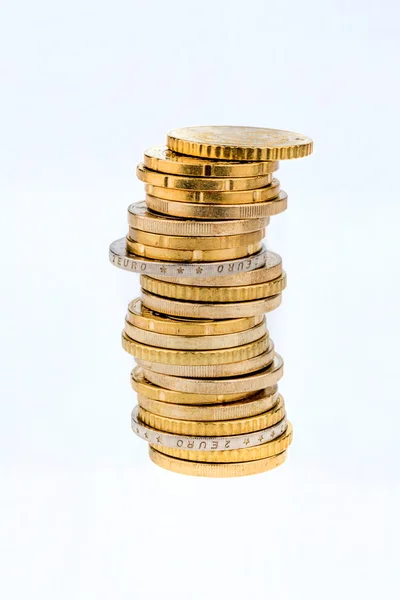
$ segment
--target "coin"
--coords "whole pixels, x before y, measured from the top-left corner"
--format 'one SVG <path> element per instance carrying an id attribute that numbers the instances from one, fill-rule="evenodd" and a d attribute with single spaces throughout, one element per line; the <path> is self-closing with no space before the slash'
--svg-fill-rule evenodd
<path id="1" fill-rule="evenodd" d="M 311 139 L 301 134 L 287 131 L 254 127 L 220 126 L 200 126 L 176 129 L 168 133 L 167 140 L 167 147 L 175 152 L 192 156 L 240 161 L 257 161 L 282 160 L 305 157 L 311 154 L 313 149 L 313 143 Z"/>
<path id="2" fill-rule="evenodd" d="M 281 421 L 270 427 L 251 433 L 229 436 L 191 436 L 180 434 L 174 434 L 162 431 L 145 424 L 137 418 L 139 408 L 135 407 L 131 414 L 131 427 L 133 432 L 139 437 L 152 445 L 186 449 L 212 451 L 220 449 L 242 449 L 260 445 L 259 437 L 262 435 L 270 440 L 277 438 L 287 429 L 287 420 L 285 416 Z"/>
<path id="3" fill-rule="evenodd" d="M 162 446 L 157 446 L 156 449 L 165 454 L 180 459 L 198 462 L 224 463 L 241 462 L 263 459 L 277 455 L 288 449 L 292 442 L 293 438 L 293 429 L 291 424 L 288 420 L 286 431 L 273 440 L 266 441 L 258 446 L 254 446 L 250 448 L 244 448 L 236 450 L 218 450 L 211 452 L 204 451 L 184 450 L 180 448 L 170 448 Z M 259 439 L 266 440 L 266 436 L 261 434 Z"/>
<path id="4" fill-rule="evenodd" d="M 127 237 L 136 242 L 143 245 L 161 248 L 179 250 L 198 250 L 202 251 L 207 250 L 218 250 L 236 248 L 258 242 L 262 240 L 265 234 L 265 229 L 263 229 L 245 234 L 224 236 L 206 237 L 193 236 L 195 237 L 165 235 L 155 234 L 141 231 L 130 226 L 129 232 Z"/>
<path id="5" fill-rule="evenodd" d="M 221 404 L 193 406 L 174 404 L 162 401 L 155 400 L 142 395 L 138 394 L 138 402 L 139 406 L 152 413 L 160 416 L 177 419 L 197 421 L 220 421 L 244 418 L 257 415 L 269 410 L 278 402 L 278 393 L 270 395 L 261 394 L 258 398 L 243 399 L 238 402 L 233 402 Z"/>
<path id="6" fill-rule="evenodd" d="M 153 331 L 148 331 L 132 325 L 127 319 L 125 322 L 125 330 L 128 337 L 134 340 L 146 345 L 179 350 L 209 350 L 235 347 L 244 345 L 256 340 L 268 334 L 264 318 L 261 323 L 247 330 L 237 333 L 222 335 L 189 336 L 160 334 Z"/>
<path id="7" fill-rule="evenodd" d="M 185 393 L 206 394 L 226 394 L 248 392 L 255 391 L 275 386 L 283 374 L 283 361 L 279 354 L 275 353 L 274 359 L 271 364 L 257 372 L 227 379 L 207 379 L 172 376 L 158 373 L 148 368 L 143 369 L 144 377 L 150 382 L 154 384 L 168 389 Z"/>
<path id="8" fill-rule="evenodd" d="M 174 153 L 165 146 L 154 146 L 145 151 L 144 156 L 144 164 L 147 168 L 164 173 L 188 176 L 201 177 L 252 177 L 261 175 L 278 170 L 279 163 L 275 161 L 264 162 L 231 162 L 212 160 L 204 160 Z"/>
<path id="9" fill-rule="evenodd" d="M 231 403 L 239 401 L 243 402 L 244 400 L 261 401 L 265 398 L 276 396 L 277 390 L 277 385 L 255 391 L 224 394 L 215 393 L 209 394 L 186 393 L 172 390 L 157 386 L 144 378 L 143 371 L 139 366 L 131 371 L 131 384 L 134 390 L 140 395 L 146 396 L 147 398 L 168 403 L 183 405 L 206 405 Z"/>
<path id="10" fill-rule="evenodd" d="M 271 470 L 279 466 L 285 462 L 287 455 L 286 451 L 273 457 L 245 462 L 235 463 L 206 463 L 183 460 L 168 456 L 158 451 L 150 446 L 149 451 L 150 459 L 157 465 L 165 469 L 176 473 L 201 477 L 214 477 L 218 478 L 227 477 L 236 477 L 257 474 Z"/>
<path id="11" fill-rule="evenodd" d="M 205 204 L 188 203 L 166 200 L 149 195 L 146 196 L 146 202 L 149 209 L 164 214 L 182 218 L 188 218 L 214 220 L 238 220 L 273 216 L 282 212 L 287 209 L 287 194 L 282 191 L 276 199 L 265 202 L 258 202 L 253 204 L 229 205 Z"/>
<path id="12" fill-rule="evenodd" d="M 165 187 L 160 187 L 149 184 L 145 185 L 145 191 L 147 195 L 153 196 L 158 198 L 180 202 L 213 204 L 234 205 L 239 205 L 264 202 L 275 198 L 279 195 L 280 189 L 280 183 L 278 179 L 273 179 L 271 184 L 259 189 L 244 191 L 199 191 L 176 189 L 172 189 Z"/>
<path id="13" fill-rule="evenodd" d="M 124 350 L 138 359 L 145 361 L 160 363 L 167 365 L 196 366 L 202 366 L 223 365 L 240 361 L 244 361 L 260 355 L 267 351 L 269 347 L 269 337 L 265 335 L 259 339 L 244 345 L 231 348 L 218 349 L 214 350 L 197 350 L 191 351 L 160 348 L 143 344 L 136 341 L 128 337 L 124 330 L 122 333 L 122 345 Z"/>
<path id="14" fill-rule="evenodd" d="M 179 219 L 151 212 L 147 208 L 146 203 L 143 201 L 130 205 L 128 209 L 128 222 L 130 226 L 139 230 L 160 235 L 178 236 L 201 237 L 229 236 L 248 233 L 264 229 L 269 223 L 269 217 L 233 220 L 211 221 L 199 221 L 187 219 Z"/>
<path id="15" fill-rule="evenodd" d="M 281 304 L 281 293 L 267 298 L 245 302 L 234 302 L 214 304 L 188 302 L 172 300 L 151 294 L 142 289 L 141 296 L 142 303 L 151 310 L 173 316 L 196 319 L 226 319 L 238 317 L 243 317 L 255 315 L 260 315 L 275 309 Z"/>
<path id="16" fill-rule="evenodd" d="M 144 330 L 151 331 L 162 334 L 182 336 L 214 336 L 219 335 L 232 334 L 245 331 L 261 323 L 265 319 L 263 315 L 215 321 L 211 320 L 184 320 L 164 315 L 160 315 L 146 308 L 142 303 L 138 297 L 128 305 L 128 312 L 126 318 L 131 324 Z"/>
<path id="17" fill-rule="evenodd" d="M 141 163 L 137 167 L 136 173 L 138 178 L 145 183 L 159 187 L 171 188 L 177 190 L 218 191 L 249 190 L 262 188 L 268 185 L 272 182 L 273 177 L 272 172 L 254 177 L 220 178 L 196 177 L 188 177 L 176 175 L 160 173 L 154 170 L 150 170 Z"/>
<path id="18" fill-rule="evenodd" d="M 254 285 L 219 287 L 202 287 L 169 283 L 151 278 L 145 275 L 141 275 L 141 284 L 142 288 L 151 294 L 170 298 L 192 302 L 220 303 L 239 302 L 269 297 L 280 293 L 286 288 L 286 274 L 284 273 L 279 277 L 271 281 Z"/>
<path id="19" fill-rule="evenodd" d="M 113 242 L 110 246 L 109 253 L 109 260 L 115 266 L 121 269 L 129 271 L 145 273 L 153 276 L 159 274 L 169 276 L 189 276 L 193 277 L 200 276 L 204 277 L 221 275 L 255 269 L 265 264 L 267 253 L 264 247 L 258 252 L 252 256 L 229 260 L 198 264 L 194 263 L 175 263 L 158 261 L 151 259 L 145 259 L 134 255 L 127 252 L 126 245 L 126 239 L 122 238 Z"/>
<path id="20" fill-rule="evenodd" d="M 182 365 L 168 364 L 150 361 L 139 358 L 135 359 L 138 365 L 144 368 L 145 373 L 149 370 L 164 374 L 181 377 L 218 378 L 235 376 L 255 372 L 271 364 L 274 358 L 274 346 L 271 340 L 269 343 L 268 350 L 256 356 L 243 361 L 229 363 L 198 365 Z"/>
<path id="21" fill-rule="evenodd" d="M 213 278 L 193 278 L 165 277 L 161 275 L 157 275 L 157 280 L 189 286 L 222 287 L 220 286 L 256 285 L 273 280 L 281 276 L 282 272 L 282 260 L 279 255 L 271 251 L 267 251 L 267 260 L 264 266 L 249 272 Z"/>
<path id="22" fill-rule="evenodd" d="M 139 406 L 138 415 L 138 420 L 146 425 L 163 432 L 172 433 L 177 435 L 200 436 L 226 436 L 241 435 L 247 433 L 251 433 L 265 429 L 275 425 L 283 419 L 285 415 L 285 408 L 283 399 L 280 395 L 278 401 L 275 406 L 268 411 L 254 416 L 229 420 L 219 421 L 200 421 L 176 419 L 160 416 L 150 412 Z"/>
<path id="23" fill-rule="evenodd" d="M 126 241 L 126 248 L 129 253 L 151 259 L 165 261 L 190 262 L 208 262 L 232 260 L 246 257 L 254 254 L 260 251 L 262 247 L 262 241 L 257 242 L 243 246 L 225 249 L 207 250 L 186 250 L 168 249 L 149 246 L 137 243 L 127 238 Z"/>

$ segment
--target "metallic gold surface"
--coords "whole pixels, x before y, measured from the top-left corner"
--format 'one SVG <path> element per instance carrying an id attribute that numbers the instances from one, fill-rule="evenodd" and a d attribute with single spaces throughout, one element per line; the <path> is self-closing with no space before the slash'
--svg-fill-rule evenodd
<path id="1" fill-rule="evenodd" d="M 286 275 L 284 272 L 281 276 L 274 280 L 256 285 L 220 287 L 201 287 L 189 285 L 181 285 L 174 283 L 169 283 L 162 281 L 143 275 L 141 277 L 141 284 L 142 288 L 151 294 L 191 302 L 222 303 L 249 301 L 257 299 L 270 297 L 280 293 L 286 288 Z"/>
<path id="2" fill-rule="evenodd" d="M 205 221 L 198 221 L 190 219 L 181 219 L 161 214 L 157 214 L 148 210 L 144 201 L 132 204 L 128 208 L 128 222 L 130 226 L 139 230 L 160 235 L 199 237 L 230 236 L 247 233 L 264 229 L 268 225 L 270 221 L 269 217 L 264 217 L 248 219 L 246 218 L 237 220 Z"/>
<path id="3" fill-rule="evenodd" d="M 203 237 L 196 236 L 192 237 L 186 236 L 178 236 L 154 234 L 146 232 L 130 227 L 127 237 L 133 241 L 146 246 L 168 249 L 189 251 L 190 250 L 219 250 L 236 248 L 259 242 L 262 240 L 265 234 L 265 229 L 263 229 L 245 234 L 225 236 Z"/>
<path id="4" fill-rule="evenodd" d="M 159 187 L 163 187 L 178 190 L 213 191 L 240 191 L 251 190 L 265 187 L 271 183 L 273 178 L 272 172 L 254 177 L 220 178 L 189 177 L 165 174 L 149 169 L 141 162 L 137 167 L 136 172 L 137 178 L 145 183 Z"/>
<path id="5" fill-rule="evenodd" d="M 268 334 L 266 327 L 265 318 L 261 323 L 249 329 L 242 332 L 224 335 L 188 336 L 172 335 L 160 334 L 153 331 L 148 331 L 134 326 L 126 320 L 125 323 L 125 331 L 128 337 L 136 341 L 146 345 L 179 350 L 210 350 L 235 347 L 250 343 Z"/>
<path id="6" fill-rule="evenodd" d="M 298 133 L 280 130 L 252 127 L 222 126 L 199 126 L 180 128 L 169 132 L 167 138 L 167 147 L 173 151 L 191 156 L 229 160 L 261 161 L 282 160 L 305 157 L 312 153 L 313 143 L 310 138 Z"/>
<path id="7" fill-rule="evenodd" d="M 151 294 L 142 289 L 141 297 L 142 303 L 151 310 L 165 314 L 186 318 L 198 319 L 226 319 L 238 317 L 248 317 L 252 315 L 261 315 L 277 308 L 281 302 L 281 294 L 262 299 L 245 302 L 236 302 L 214 304 L 187 302 L 172 300 Z"/>
<path id="8" fill-rule="evenodd" d="M 158 445 L 155 449 L 165 454 L 182 460 L 186 460 L 198 462 L 219 463 L 226 463 L 241 462 L 264 459 L 277 455 L 288 449 L 292 442 L 293 438 L 293 429 L 291 423 L 288 422 L 286 431 L 277 438 L 273 440 L 267 441 L 268 436 L 260 435 L 260 439 L 265 441 L 261 445 L 248 448 L 233 450 L 217 450 L 213 451 L 189 450 L 178 448 L 170 448 Z"/>
<path id="9" fill-rule="evenodd" d="M 236 477 L 257 474 L 271 470 L 279 466 L 285 462 L 287 455 L 286 451 L 273 457 L 252 461 L 236 463 L 204 463 L 184 460 L 165 455 L 152 447 L 149 447 L 149 455 L 152 461 L 157 465 L 163 468 L 176 473 L 201 477 Z"/>
<path id="10" fill-rule="evenodd" d="M 147 425 L 159 431 L 182 435 L 199 436 L 227 436 L 240 435 L 246 433 L 250 433 L 271 427 L 283 419 L 285 415 L 285 408 L 283 399 L 280 395 L 277 404 L 268 411 L 251 417 L 220 421 L 203 421 L 183 420 L 164 417 L 154 414 L 140 407 L 138 413 L 138 419 Z"/>
<path id="11" fill-rule="evenodd" d="M 287 209 L 287 194 L 282 191 L 276 199 L 265 202 L 259 202 L 252 204 L 232 204 L 228 205 L 208 204 L 201 204 L 178 202 L 159 198 L 150 195 L 146 195 L 146 202 L 149 209 L 162 214 L 188 219 L 223 220 L 238 220 L 268 217 L 279 214 Z"/>
<path id="12" fill-rule="evenodd" d="M 149 169 L 169 174 L 198 177 L 254 177 L 278 170 L 279 163 L 275 161 L 264 162 L 230 162 L 195 158 L 175 153 L 169 150 L 167 146 L 155 146 L 146 150 L 144 154 L 144 165 Z"/>
<path id="13" fill-rule="evenodd" d="M 214 350 L 180 350 L 160 348 L 143 344 L 131 339 L 127 336 L 125 331 L 122 332 L 122 346 L 127 352 L 140 360 L 161 363 L 167 365 L 198 366 L 202 366 L 223 365 L 247 360 L 260 355 L 267 351 L 270 345 L 269 337 L 265 335 L 259 339 L 244 345 L 231 348 L 218 349 Z"/>
<path id="14" fill-rule="evenodd" d="M 264 319 L 264 315 L 257 315 L 249 317 L 238 318 L 215 321 L 211 320 L 196 320 L 175 318 L 171 316 L 161 315 L 145 307 L 139 298 L 135 298 L 128 306 L 127 320 L 133 325 L 142 329 L 168 335 L 199 336 L 207 336 L 231 334 L 245 331 L 261 323 Z"/>
<path id="15" fill-rule="evenodd" d="M 280 189 L 280 181 L 274 178 L 269 185 L 259 189 L 243 191 L 200 191 L 176 189 L 172 189 L 165 187 L 161 187 L 149 184 L 145 185 L 145 192 L 148 195 L 167 200 L 171 200 L 176 202 L 193 203 L 232 205 L 238 205 L 265 202 L 275 198 L 279 195 Z"/>
<path id="16" fill-rule="evenodd" d="M 137 243 L 127 238 L 126 245 L 128 252 L 140 256 L 150 259 L 165 261 L 190 262 L 208 262 L 232 260 L 245 257 L 256 253 L 260 251 L 262 247 L 262 240 L 257 242 L 243 246 L 225 249 L 209 250 L 203 250 L 199 249 L 193 250 L 186 250 L 168 249 L 149 246 Z"/>

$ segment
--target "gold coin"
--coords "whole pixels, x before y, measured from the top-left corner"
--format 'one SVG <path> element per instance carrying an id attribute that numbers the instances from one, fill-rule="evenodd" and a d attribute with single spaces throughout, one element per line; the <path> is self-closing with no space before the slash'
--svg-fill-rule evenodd
<path id="1" fill-rule="evenodd" d="M 254 392 L 262 389 L 269 388 L 276 385 L 283 375 L 283 361 L 280 355 L 275 353 L 274 359 L 271 364 L 257 372 L 227 379 L 208 379 L 173 376 L 158 373 L 148 368 L 144 368 L 143 372 L 145 379 L 154 384 L 161 387 L 179 392 L 193 394 L 227 394 L 247 392 Z"/>
<path id="2" fill-rule="evenodd" d="M 136 175 L 142 181 L 153 186 L 169 188 L 177 190 L 218 191 L 251 190 L 265 187 L 271 183 L 273 178 L 272 172 L 254 177 L 222 178 L 194 177 L 186 177 L 177 175 L 165 174 L 150 170 L 141 163 L 137 166 Z"/>
<path id="3" fill-rule="evenodd" d="M 192 302 L 221 303 L 248 301 L 273 296 L 282 292 L 286 286 L 286 274 L 284 273 L 278 278 L 271 281 L 255 285 L 236 286 L 224 287 L 201 287 L 171 283 L 151 278 L 145 275 L 141 275 L 141 285 L 143 289 L 152 294 L 169 298 Z"/>
<path id="4" fill-rule="evenodd" d="M 273 362 L 274 356 L 274 346 L 271 340 L 267 350 L 261 354 L 255 356 L 244 361 L 240 361 L 228 363 L 197 365 L 188 365 L 168 364 L 150 361 L 140 358 L 135 359 L 138 365 L 142 367 L 145 371 L 150 370 L 160 373 L 180 377 L 216 378 L 231 377 L 258 371 L 264 368 Z"/>
<path id="5" fill-rule="evenodd" d="M 238 205 L 264 202 L 276 198 L 280 191 L 280 181 L 274 178 L 270 184 L 260 189 L 244 191 L 196 191 L 190 190 L 172 189 L 165 187 L 160 187 L 149 184 L 145 185 L 145 190 L 146 194 L 159 198 L 179 202 L 184 202 L 194 203 Z"/>
<path id="6" fill-rule="evenodd" d="M 277 391 L 277 385 L 256 391 L 244 392 L 225 394 L 216 393 L 206 394 L 188 393 L 171 390 L 156 385 L 144 378 L 143 371 L 139 366 L 131 371 L 131 384 L 134 390 L 140 395 L 145 396 L 150 399 L 167 403 L 183 405 L 206 405 L 230 403 L 238 401 L 242 402 L 247 399 L 255 401 L 261 400 L 266 397 L 270 397 L 276 395 Z"/>
<path id="7" fill-rule="evenodd" d="M 122 337 L 122 345 L 125 351 L 137 358 L 141 360 L 159 363 L 167 365 L 196 366 L 202 366 L 223 365 L 240 361 L 244 361 L 260 355 L 266 352 L 269 346 L 269 338 L 265 335 L 261 338 L 257 340 L 241 346 L 214 350 L 180 350 L 160 348 L 143 344 L 136 341 L 128 337 L 123 330 Z"/>
<path id="8" fill-rule="evenodd" d="M 198 250 L 202 251 L 207 250 L 221 250 L 241 247 L 261 241 L 265 234 L 265 229 L 244 234 L 227 236 L 205 237 L 197 237 L 164 235 L 148 233 L 130 227 L 128 237 L 133 241 L 146 246 L 169 249 L 189 251 Z"/>
<path id="9" fill-rule="evenodd" d="M 156 449 L 165 454 L 180 459 L 198 462 L 213 463 L 224 463 L 243 462 L 268 458 L 279 454 L 288 449 L 292 442 L 293 438 L 293 427 L 289 421 L 286 431 L 277 438 L 269 441 L 262 441 L 269 439 L 260 433 L 259 441 L 263 443 L 257 446 L 233 450 L 217 450 L 213 451 L 193 450 L 185 450 L 178 448 L 170 448 L 157 445 Z"/>
<path id="10" fill-rule="evenodd" d="M 259 339 L 268 334 L 266 327 L 265 318 L 261 323 L 245 331 L 236 333 L 223 335 L 193 336 L 167 335 L 141 329 L 132 325 L 129 321 L 125 321 L 125 331 L 129 338 L 146 345 L 179 350 L 210 350 L 235 347 L 244 345 Z"/>
<path id="11" fill-rule="evenodd" d="M 224 126 L 200 126 L 196 127 L 188 127 L 172 130 L 167 137 L 167 147 L 175 152 L 191 156 L 240 161 L 258 161 L 281 160 L 304 157 L 310 155 L 313 149 L 313 143 L 310 138 L 298 133 L 280 130 L 252 127 Z"/>
<path id="12" fill-rule="evenodd" d="M 261 250 L 262 246 L 262 241 L 239 247 L 225 249 L 211 250 L 180 250 L 160 248 L 139 244 L 126 237 L 126 246 L 129 253 L 151 259 L 167 261 L 188 262 L 212 262 L 217 261 L 232 260 L 252 255 Z"/>
<path id="13" fill-rule="evenodd" d="M 142 423 L 160 431 L 179 435 L 200 436 L 230 436 L 251 433 L 271 427 L 283 419 L 285 415 L 285 408 L 283 399 L 280 395 L 278 401 L 272 409 L 261 414 L 246 418 L 221 421 L 207 421 L 203 422 L 199 421 L 173 419 L 156 415 L 140 407 L 138 413 L 138 418 Z"/>
<path id="14" fill-rule="evenodd" d="M 236 302 L 213 304 L 178 301 L 151 294 L 142 289 L 141 298 L 143 304 L 153 311 L 177 317 L 196 319 L 226 319 L 238 317 L 248 317 L 252 315 L 261 315 L 277 308 L 281 302 L 281 293 L 267 298 L 245 302 Z"/>
<path id="15" fill-rule="evenodd" d="M 174 153 L 165 146 L 154 146 L 145 151 L 144 156 L 144 165 L 149 169 L 164 173 L 187 176 L 200 177 L 253 177 L 266 174 L 278 170 L 279 163 L 275 161 L 263 162 L 231 162 L 212 160 L 204 160 Z"/>
<path id="16" fill-rule="evenodd" d="M 245 331 L 259 324 L 263 321 L 264 315 L 259 315 L 242 318 L 238 318 L 215 321 L 216 320 L 208 320 L 182 319 L 158 314 L 147 308 L 142 304 L 140 298 L 137 298 L 129 303 L 127 317 L 128 322 L 137 327 L 146 330 L 162 334 L 172 335 L 195 336 L 204 336 L 223 335 Z"/>
<path id="17" fill-rule="evenodd" d="M 222 404 L 191 406 L 175 404 L 165 402 L 152 399 L 142 395 L 138 394 L 138 404 L 144 409 L 151 413 L 164 417 L 183 420 L 196 421 L 222 421 L 249 417 L 261 414 L 271 409 L 278 402 L 278 393 L 276 392 L 270 395 L 261 394 L 256 398 L 243 399 L 238 402 L 233 402 Z"/>
<path id="18" fill-rule="evenodd" d="M 202 204 L 178 202 L 159 198 L 149 195 L 146 196 L 146 202 L 149 209 L 162 214 L 178 217 L 186 219 L 224 220 L 250 219 L 264 217 L 268 217 L 279 214 L 287 209 L 287 194 L 282 191 L 276 199 L 265 202 L 260 202 L 252 204 L 243 204 L 239 205 L 231 204 L 227 205 L 209 204 Z"/>
<path id="19" fill-rule="evenodd" d="M 199 221 L 187 219 L 181 219 L 155 213 L 147 210 L 146 203 L 144 201 L 131 204 L 128 209 L 128 222 L 130 226 L 136 229 L 150 233 L 172 236 L 206 237 L 225 236 L 244 234 L 264 229 L 269 223 L 269 217 L 264 217 L 248 219 L 213 221 Z"/>
<path id="20" fill-rule="evenodd" d="M 162 453 L 150 446 L 149 451 L 150 459 L 157 465 L 167 470 L 182 474 L 203 477 L 236 477 L 257 474 L 271 470 L 279 466 L 285 462 L 287 455 L 286 451 L 273 457 L 245 462 L 235 463 L 206 463 L 190 461 L 175 458 Z"/>
<path id="21" fill-rule="evenodd" d="M 237 273 L 232 275 L 205 278 L 181 277 L 166 277 L 157 275 L 157 280 L 189 286 L 219 287 L 236 286 L 242 285 L 245 286 L 256 285 L 270 281 L 279 278 L 282 273 L 282 260 L 280 256 L 274 252 L 268 251 L 266 265 L 257 269 L 250 271 Z"/>

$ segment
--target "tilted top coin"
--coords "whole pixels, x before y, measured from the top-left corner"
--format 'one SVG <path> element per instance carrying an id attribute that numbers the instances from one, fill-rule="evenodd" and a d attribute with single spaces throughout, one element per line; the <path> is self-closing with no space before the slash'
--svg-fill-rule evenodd
<path id="1" fill-rule="evenodd" d="M 313 143 L 309 137 L 296 133 L 287 131 L 254 127 L 226 126 L 198 126 L 172 130 L 167 137 L 167 145 L 172 151 L 187 155 L 208 158 L 213 158 L 225 160 L 262 161 L 280 160 L 305 157 L 312 153 Z"/>
<path id="2" fill-rule="evenodd" d="M 144 165 L 149 169 L 160 172 L 169 174 L 200 177 L 253 177 L 273 172 L 278 170 L 279 163 L 275 161 L 263 162 L 230 162 L 230 163 L 214 160 L 205 160 L 177 154 L 169 150 L 167 146 L 155 146 L 146 150 L 144 154 Z"/>

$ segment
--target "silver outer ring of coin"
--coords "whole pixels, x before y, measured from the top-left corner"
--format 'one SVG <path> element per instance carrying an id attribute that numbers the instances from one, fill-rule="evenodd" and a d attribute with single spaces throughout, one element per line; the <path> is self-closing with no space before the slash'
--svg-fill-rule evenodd
<path id="1" fill-rule="evenodd" d="M 274 440 L 285 432 L 287 427 L 287 420 L 286 416 L 276 424 L 270 427 L 248 434 L 221 437 L 201 436 L 189 436 L 173 434 L 154 429 L 139 422 L 137 417 L 138 411 L 137 405 L 131 413 L 131 427 L 133 432 L 139 437 L 152 445 L 160 445 L 170 448 L 174 448 L 211 451 L 216 450 L 234 450 L 257 446 L 261 445 L 266 442 Z"/>
<path id="2" fill-rule="evenodd" d="M 141 329 L 133 325 L 127 320 L 125 320 L 125 332 L 127 336 L 137 342 L 151 346 L 168 349 L 179 350 L 207 350 L 228 349 L 250 343 L 258 340 L 265 335 L 269 335 L 264 318 L 259 324 L 242 332 L 212 336 L 208 335 L 198 336 L 188 336 L 163 334 Z M 218 347 L 210 346 L 212 338 L 218 338 Z M 179 346 L 177 348 L 177 341 Z"/>
<path id="3" fill-rule="evenodd" d="M 109 254 L 109 260 L 115 266 L 121 269 L 137 273 L 144 273 L 156 276 L 159 274 L 172 277 L 211 277 L 243 272 L 254 270 L 265 265 L 267 258 L 267 251 L 264 245 L 261 250 L 255 254 L 248 257 L 229 261 L 223 261 L 207 263 L 188 263 L 180 262 L 176 263 L 159 261 L 137 257 L 131 254 L 127 253 L 125 237 L 115 241 L 110 245 Z"/>
<path id="4" fill-rule="evenodd" d="M 128 207 L 128 224 L 136 229 L 150 233 L 165 235 L 171 235 L 185 237 L 201 237 L 237 235 L 249 233 L 266 228 L 270 221 L 270 217 L 261 217 L 252 219 L 220 220 L 209 220 L 199 221 L 188 219 L 182 219 L 169 216 L 158 213 L 150 213 L 154 218 L 147 218 L 145 214 L 149 212 L 145 202 L 141 201 L 133 204 Z M 174 231 L 172 235 L 170 225 L 174 224 Z"/>
<path id="5" fill-rule="evenodd" d="M 283 374 L 283 358 L 276 353 L 272 364 L 258 372 L 251 373 L 247 376 L 237 377 L 239 378 L 231 377 L 224 381 L 224 389 L 221 391 L 221 380 L 217 379 L 203 380 L 199 378 L 192 378 L 173 376 L 158 373 L 147 368 L 143 368 L 143 373 L 146 380 L 155 385 L 162 388 L 184 393 L 209 394 L 227 394 L 247 392 L 253 392 L 276 385 Z"/>
<path id="6" fill-rule="evenodd" d="M 270 339 L 268 349 L 259 355 L 246 360 L 232 363 L 212 365 L 175 365 L 158 363 L 135 358 L 136 363 L 146 371 L 150 370 L 165 375 L 192 378 L 213 378 L 234 377 L 238 375 L 243 375 L 258 371 L 265 368 L 273 362 L 274 356 L 274 344 Z M 231 374 L 224 374 L 225 368 Z"/>

